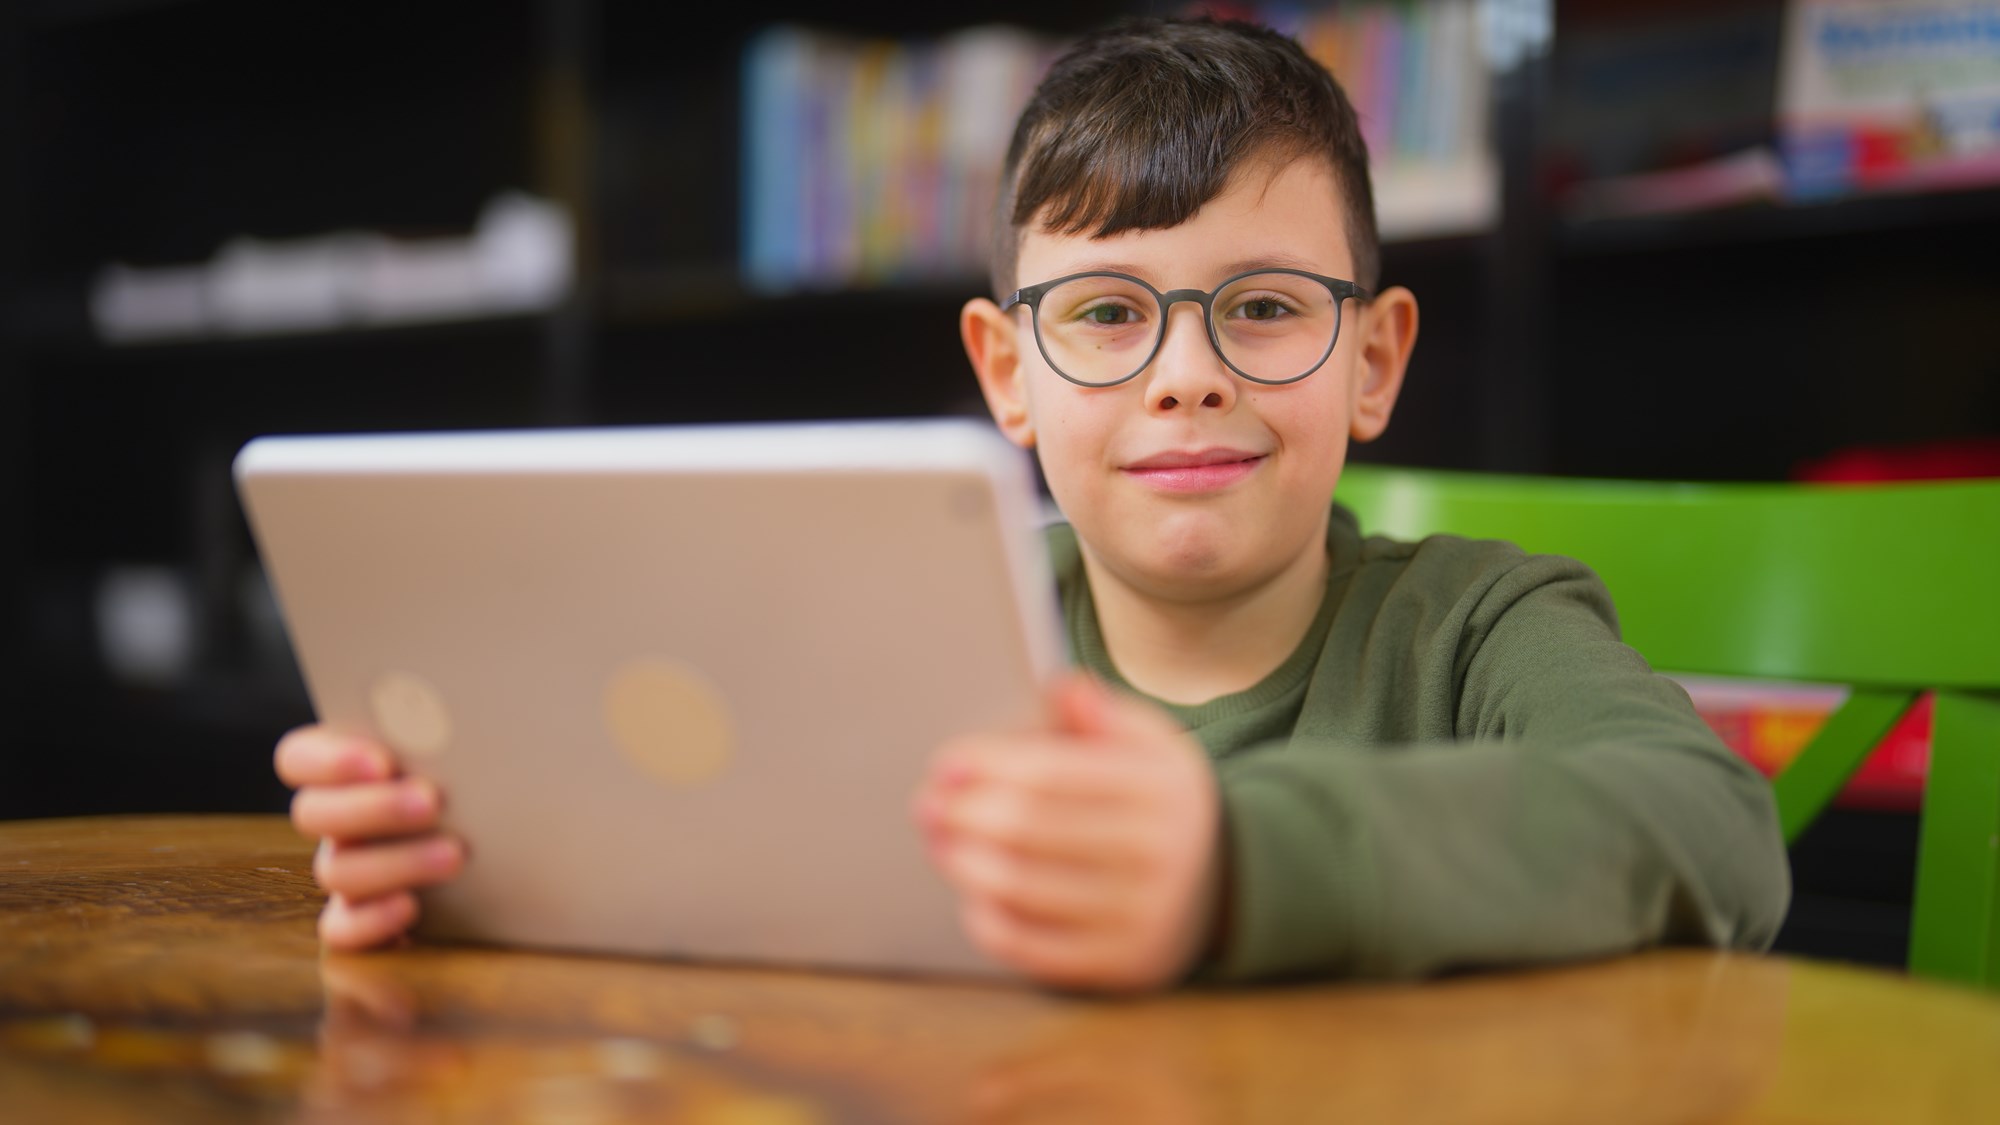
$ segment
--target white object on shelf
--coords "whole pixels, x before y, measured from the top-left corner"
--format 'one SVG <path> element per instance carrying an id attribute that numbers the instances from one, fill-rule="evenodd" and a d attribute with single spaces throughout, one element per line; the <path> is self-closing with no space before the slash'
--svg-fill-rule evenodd
<path id="1" fill-rule="evenodd" d="M 573 239 L 568 216 L 559 206 L 519 193 L 508 193 L 488 202 L 471 237 L 413 241 L 366 235 L 358 240 L 349 282 L 355 317 L 360 324 L 414 323 L 546 310 L 559 303 L 572 285 Z"/>
<path id="2" fill-rule="evenodd" d="M 100 271 L 91 294 L 91 314 L 101 340 L 115 345 L 220 335 L 236 336 L 337 331 L 353 327 L 445 321 L 543 311 L 561 303 L 574 281 L 574 235 L 569 216 L 560 206 L 516 191 L 496 196 L 483 210 L 475 230 L 467 236 L 405 241 L 374 233 L 342 232 L 295 240 L 232 239 L 209 263 L 146 269 L 112 263 Z"/>
<path id="3" fill-rule="evenodd" d="M 93 281 L 89 311 L 101 338 L 112 343 L 141 343 L 199 337 L 209 331 L 207 267 L 198 266 L 143 269 L 115 263 L 103 268 Z"/>
<path id="4" fill-rule="evenodd" d="M 574 281 L 574 232 L 568 213 L 557 204 L 519 192 L 507 192 L 491 200 L 483 210 L 473 239 L 484 301 L 489 308 L 502 311 L 535 311 L 553 308 L 567 296 Z"/>
<path id="5" fill-rule="evenodd" d="M 1498 216 L 1498 170 L 1489 154 L 1475 153 L 1450 162 L 1421 161 L 1389 162 L 1376 169 L 1373 184 L 1380 238 L 1386 242 L 1482 233 L 1495 227 Z"/>
<path id="6" fill-rule="evenodd" d="M 1552 0 L 1478 0 L 1476 5 L 1479 17 L 1481 51 L 1491 69 L 1498 73 L 1512 69 L 1531 57 L 1546 54 L 1552 46 L 1554 35 L 1555 6 Z"/>
<path id="7" fill-rule="evenodd" d="M 1565 204 L 1568 218 L 1579 221 L 1704 211 L 1752 203 L 1772 203 L 1785 199 L 1785 172 L 1776 152 L 1767 146 L 1759 146 L 1694 166 L 1586 181 L 1573 188 Z"/>
<path id="8" fill-rule="evenodd" d="M 330 330 L 344 322 L 342 283 L 348 249 L 340 239 L 320 238 L 279 242 L 240 238 L 228 242 L 207 267 L 211 329 L 226 335 L 237 335 Z"/>
<path id="9" fill-rule="evenodd" d="M 178 571 L 166 566 L 126 566 L 109 569 L 99 581 L 95 601 L 95 614 L 100 651 L 109 670 L 120 680 L 153 685 L 170 683 L 182 678 L 192 667 L 195 648 L 193 614 L 186 585 Z"/>
<path id="10" fill-rule="evenodd" d="M 479 260 L 469 239 L 398 240 L 370 235 L 360 242 L 350 281 L 355 318 L 360 325 L 389 324 L 472 318 L 484 310 Z"/>

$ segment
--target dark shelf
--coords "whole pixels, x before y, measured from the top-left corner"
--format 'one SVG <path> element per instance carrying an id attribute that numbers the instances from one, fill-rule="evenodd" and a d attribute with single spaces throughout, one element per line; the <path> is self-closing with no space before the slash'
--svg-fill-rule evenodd
<path id="1" fill-rule="evenodd" d="M 762 290 L 747 284 L 733 267 L 720 265 L 613 271 L 605 278 L 599 298 L 603 317 L 609 325 L 629 327 L 781 316 L 817 308 L 848 308 L 863 316 L 872 310 L 888 311 L 912 305 L 955 305 L 988 292 L 991 283 L 979 275 L 901 280 L 872 284 L 807 285 L 785 290 Z"/>
<path id="2" fill-rule="evenodd" d="M 957 305 L 976 296 L 991 296 L 991 280 L 982 274 L 884 279 L 874 282 L 803 283 L 794 287 L 764 289 L 748 284 L 732 263 L 608 269 L 599 286 L 598 305 L 603 322 L 617 327 L 674 324 L 778 315 L 817 306 L 850 308 L 863 316 L 872 310 L 891 311 L 912 306 Z M 1461 270 L 1491 248 L 1486 234 L 1456 234 L 1394 241 L 1383 245 L 1386 270 L 1392 275 L 1401 270 L 1429 272 L 1438 268 Z M 1388 276 L 1384 283 L 1395 284 L 1398 278 Z"/>
<path id="3" fill-rule="evenodd" d="M 99 669 L 72 664 L 31 670 L 25 678 L 31 695 L 65 711 L 64 725 L 88 737 L 102 737 L 134 729 L 187 724 L 209 732 L 274 736 L 312 719 L 312 705 L 297 671 L 288 662 L 283 666 L 252 672 L 206 671 L 175 682 L 156 684 L 122 682 Z"/>
<path id="4" fill-rule="evenodd" d="M 1785 922 L 1774 944 L 1773 952 L 1796 956 L 1847 961 L 1900 970 L 1907 964 L 1911 914 L 1909 905 L 1858 900 L 1841 896 L 1800 891 L 1795 893 Z"/>
<path id="5" fill-rule="evenodd" d="M 277 355 L 304 350 L 359 350 L 519 332 L 544 327 L 551 314 L 544 312 L 513 312 L 410 322 L 344 326 L 332 329 L 232 335 L 205 335 L 107 343 L 96 335 L 80 309 L 43 300 L 31 303 L 24 300 L 15 302 L 12 315 L 0 319 L 0 329 L 23 351 L 35 357 L 79 361 L 118 362 L 176 356 L 192 358 L 263 354 Z"/>
<path id="6" fill-rule="evenodd" d="M 287 794 L 271 769 L 271 754 L 280 735 L 313 717 L 301 688 L 274 680 L 214 677 L 175 687 L 146 688 L 124 685 L 83 673 L 44 673 L 30 673 L 22 696 L 36 704 L 27 721 L 9 736 L 20 752 L 9 757 L 9 784 L 0 787 L 0 818 L 148 811 L 216 811 L 277 812 L 286 808 Z"/>
<path id="7" fill-rule="evenodd" d="M 109 21 L 124 17 L 211 2 L 213 0 L 16 0 L 22 4 L 28 20 L 47 26 L 73 25 Z"/>
<path id="8" fill-rule="evenodd" d="M 1383 241 L 1381 249 L 1385 260 L 1402 259 L 1417 261 L 1456 260 L 1488 251 L 1491 246 L 1492 232 L 1462 232 L 1457 233 L 1400 238 Z"/>
<path id="9" fill-rule="evenodd" d="M 903 39 L 927 39 L 982 25 L 1007 24 L 1050 35 L 1079 34 L 1128 15 L 1166 15 L 1186 10 L 1183 4 L 1166 0 L 1077 0 L 1061 5 L 1025 5 L 1004 0 L 971 0 L 947 5 L 914 3 L 909 0 L 870 0 L 833 7 L 813 0 L 771 0 L 748 9 L 725 6 L 685 7 L 646 0 L 603 0 L 602 11 L 604 62 L 611 72 L 645 69 L 661 47 L 706 55 L 720 47 L 725 53 L 735 50 L 756 29 L 773 24 L 792 24 L 857 36 Z"/>
<path id="10" fill-rule="evenodd" d="M 522 125 L 535 111 L 537 0 L 433 0 L 410 6 L 383 0 L 303 0 L 277 5 L 238 0 L 138 4 L 41 0 L 37 10 L 74 16 L 17 28 L 23 65 L 11 76 L 24 158 L 9 174 L 32 221 L 23 225 L 19 270 L 35 285 L 85 276 L 107 261 L 155 265 L 203 261 L 234 236 L 287 239 L 363 229 L 405 236 L 462 232 L 494 194 L 536 184 L 536 135 Z"/>
<path id="11" fill-rule="evenodd" d="M 1776 942 L 1776 950 L 1790 954 L 1845 959 L 1892 967 L 1906 965 L 1917 856 L 1918 820 L 1916 814 L 1834 808 L 1821 816 L 1789 850 L 1795 891 L 1791 908 Z"/>
<path id="12" fill-rule="evenodd" d="M 1798 241 L 2000 224 L 2000 187 L 1917 194 L 1857 196 L 1811 203 L 1753 205 L 1725 210 L 1563 222 L 1558 231 L 1557 248 L 1575 255 L 1641 253 L 1665 249 L 1680 250 L 1747 244 L 1779 244 Z"/>

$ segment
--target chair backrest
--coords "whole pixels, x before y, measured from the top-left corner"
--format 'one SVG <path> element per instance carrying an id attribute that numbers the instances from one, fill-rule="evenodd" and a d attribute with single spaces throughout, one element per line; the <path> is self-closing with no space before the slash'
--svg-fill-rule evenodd
<path id="1" fill-rule="evenodd" d="M 1991 688 L 2000 686 L 2000 481 L 1838 486 L 1660 483 L 1483 475 L 1351 465 L 1338 485 L 1335 498 L 1356 512 L 1364 532 L 1408 539 L 1438 532 L 1509 540 L 1532 552 L 1570 555 L 1595 568 L 1612 592 L 1626 639 L 1657 667 L 1683 672 L 1905 688 Z"/>

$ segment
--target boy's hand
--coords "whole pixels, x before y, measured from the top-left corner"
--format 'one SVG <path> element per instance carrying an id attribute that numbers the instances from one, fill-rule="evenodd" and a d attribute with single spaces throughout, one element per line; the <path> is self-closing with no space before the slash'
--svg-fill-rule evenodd
<path id="1" fill-rule="evenodd" d="M 1169 986 L 1187 971 L 1210 937 L 1217 899 L 1219 806 L 1214 774 L 1201 747 L 1169 717 L 1144 703 L 1116 695 L 1085 675 L 1059 682 L 1050 692 L 1052 728 L 1037 731 L 983 734 L 956 739 L 941 748 L 917 797 L 917 815 L 931 841 L 933 859 L 960 894 L 963 921 L 971 938 L 986 954 L 1045 983 L 1062 987 L 1111 991 L 1139 991 Z"/>
<path id="2" fill-rule="evenodd" d="M 355 950 L 383 944 L 401 935 L 414 923 L 419 909 L 412 889 L 445 881 L 456 875 L 464 859 L 462 843 L 438 830 L 441 800 L 436 787 L 424 779 L 398 778 L 391 754 L 379 744 L 334 733 L 319 725 L 290 731 L 276 747 L 275 762 L 280 779 L 298 790 L 291 805 L 291 820 L 300 834 L 321 839 L 313 873 L 330 898 L 319 919 L 320 939 L 332 950 Z"/>

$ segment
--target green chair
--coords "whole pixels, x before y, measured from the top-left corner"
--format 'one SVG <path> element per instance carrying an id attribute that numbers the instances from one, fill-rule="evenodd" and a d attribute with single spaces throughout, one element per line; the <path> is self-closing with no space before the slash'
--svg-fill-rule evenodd
<path id="1" fill-rule="evenodd" d="M 1912 972 L 2000 989 L 2000 480 L 1856 486 L 1655 483 L 1477 475 L 1355 465 L 1342 476 L 1336 498 L 1355 511 L 1365 532 L 1409 539 L 1437 532 L 1514 541 L 1527 550 L 1577 557 L 1598 571 L 1615 599 L 1625 638 L 1657 667 L 1678 672 L 1842 684 L 1851 688 L 1848 700 L 1773 784 L 1788 844 L 1820 814 L 1884 734 L 1924 691 L 1936 692 L 1931 759 L 1923 804 L 1910 954 Z"/>

